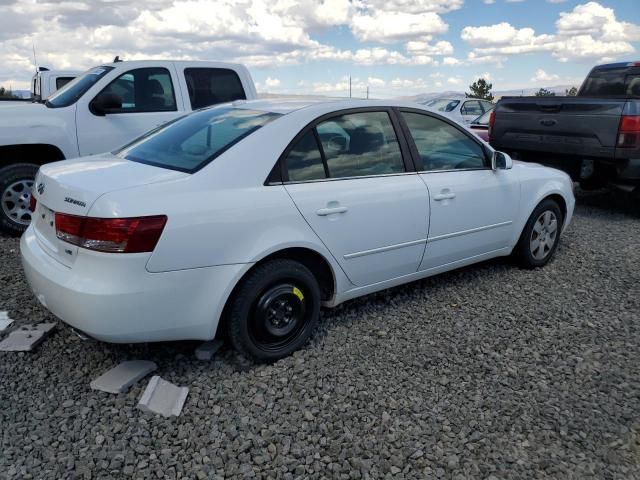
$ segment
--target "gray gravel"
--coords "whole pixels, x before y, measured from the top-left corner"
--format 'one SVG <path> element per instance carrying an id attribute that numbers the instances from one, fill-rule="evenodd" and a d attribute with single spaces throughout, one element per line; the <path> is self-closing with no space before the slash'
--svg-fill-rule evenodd
<path id="1" fill-rule="evenodd" d="M 640 479 L 640 215 L 605 192 L 581 195 L 574 224 L 564 237 L 554 262 L 543 270 L 522 271 L 503 261 L 490 262 L 353 301 L 325 314 L 311 344 L 298 353 L 271 366 L 256 366 L 246 363 L 225 346 L 210 363 L 198 361 L 192 354 L 197 342 L 125 346 L 83 342 L 62 325 L 35 353 L 0 353 L 0 478 L 71 478 L 366 478 L 503 479 L 510 478 L 599 479 Z M 127 394 L 113 395 L 90 390 L 90 381 L 118 362 L 141 357 L 158 363 L 158 376 L 191 389 L 180 418 L 164 419 L 135 409 L 146 382 L 137 383 Z M 0 238 L 0 307 L 20 324 L 52 319 L 27 291 L 20 268 L 17 239 Z"/>

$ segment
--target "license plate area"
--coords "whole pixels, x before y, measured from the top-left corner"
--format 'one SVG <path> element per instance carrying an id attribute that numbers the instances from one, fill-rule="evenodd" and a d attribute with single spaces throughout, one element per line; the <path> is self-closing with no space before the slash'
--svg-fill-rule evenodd
<path id="1" fill-rule="evenodd" d="M 63 264 L 70 267 L 73 263 L 77 254 L 77 247 L 61 240 L 57 238 L 56 234 L 55 219 L 55 212 L 38 202 L 35 214 L 35 227 L 36 235 L 40 244 L 47 253 Z"/>

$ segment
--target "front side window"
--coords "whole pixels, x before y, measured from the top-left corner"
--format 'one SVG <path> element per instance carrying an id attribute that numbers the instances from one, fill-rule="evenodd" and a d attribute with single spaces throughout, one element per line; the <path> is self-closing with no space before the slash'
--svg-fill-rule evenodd
<path id="1" fill-rule="evenodd" d="M 484 112 L 479 101 L 469 101 L 465 102 L 461 108 L 461 114 L 471 116 L 477 117 L 483 114 Z"/>
<path id="2" fill-rule="evenodd" d="M 438 171 L 464 169 L 480 169 L 487 168 L 487 161 L 483 147 L 468 136 L 453 126 L 439 119 L 427 115 L 408 112 L 401 112 L 416 146 L 421 161 L 423 171 Z"/>
<path id="3" fill-rule="evenodd" d="M 77 77 L 68 83 L 62 88 L 49 97 L 45 103 L 45 105 L 51 108 L 59 108 L 69 106 L 73 104 L 80 98 L 96 83 L 110 71 L 113 70 L 113 67 L 105 66 L 94 68 Z"/>
<path id="4" fill-rule="evenodd" d="M 129 71 L 119 76 L 103 89 L 99 95 L 106 94 L 115 94 L 121 101 L 121 109 L 110 109 L 109 113 L 157 112 L 170 111 L 177 111 L 173 85 L 170 73 L 166 68 L 142 68 Z"/>
<path id="5" fill-rule="evenodd" d="M 133 161 L 185 172 L 192 173 L 203 167 L 225 151 L 263 126 L 281 115 L 274 113 L 227 107 L 221 107 L 194 113 L 153 131 L 114 153 L 120 157 Z"/>
<path id="6" fill-rule="evenodd" d="M 246 94 L 237 73 L 232 70 L 219 68 L 185 68 L 184 73 L 191 105 L 193 110 L 203 108 L 214 104 L 230 102 L 236 100 L 246 99 Z"/>

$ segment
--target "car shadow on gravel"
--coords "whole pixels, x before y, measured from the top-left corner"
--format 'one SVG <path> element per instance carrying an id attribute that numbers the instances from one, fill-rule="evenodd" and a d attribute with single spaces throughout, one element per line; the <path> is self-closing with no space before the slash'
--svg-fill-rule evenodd
<path id="1" fill-rule="evenodd" d="M 585 191 L 577 188 L 576 195 L 578 205 L 584 206 L 592 209 L 605 210 L 615 214 L 624 214 L 636 218 L 640 218 L 640 193 L 632 193 L 626 192 L 616 189 L 607 189 L 609 188 L 591 191 Z"/>

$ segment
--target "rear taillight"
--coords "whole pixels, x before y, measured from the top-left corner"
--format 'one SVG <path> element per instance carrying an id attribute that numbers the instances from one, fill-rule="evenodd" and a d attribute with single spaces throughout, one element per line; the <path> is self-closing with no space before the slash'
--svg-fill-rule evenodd
<path id="1" fill-rule="evenodd" d="M 620 123 L 618 138 L 618 147 L 638 147 L 640 144 L 640 116 L 623 116 Z"/>
<path id="2" fill-rule="evenodd" d="M 496 116 L 495 110 L 490 113 L 488 132 L 488 137 L 491 138 L 493 130 L 495 123 L 495 114 Z"/>
<path id="3" fill-rule="evenodd" d="M 59 239 L 77 246 L 98 251 L 116 253 L 137 253 L 153 251 L 161 235 L 167 220 L 166 215 L 130 218 L 99 218 L 85 217 L 56 213 L 55 216 L 56 234 Z"/>
<path id="4" fill-rule="evenodd" d="M 35 212 L 37 204 L 37 201 L 33 194 L 31 194 L 30 197 L 29 205 L 29 209 L 31 212 Z"/>

